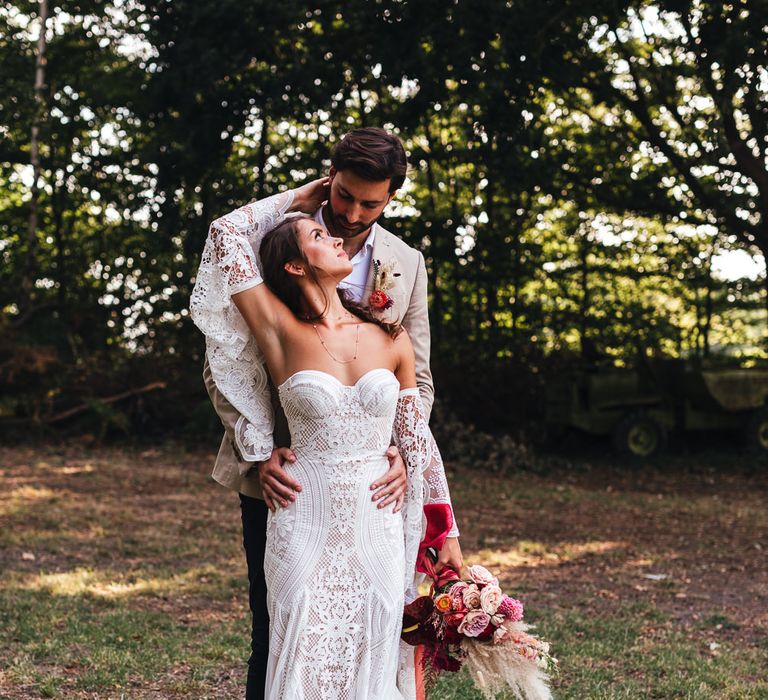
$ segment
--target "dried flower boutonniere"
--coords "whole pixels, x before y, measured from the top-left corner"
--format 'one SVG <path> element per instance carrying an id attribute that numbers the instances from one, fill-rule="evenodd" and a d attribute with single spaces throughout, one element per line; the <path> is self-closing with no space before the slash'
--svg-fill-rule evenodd
<path id="1" fill-rule="evenodd" d="M 387 292 L 390 289 L 395 285 L 394 277 L 399 277 L 400 273 L 395 272 L 395 265 L 394 261 L 390 261 L 382 265 L 381 260 L 373 260 L 373 283 L 374 289 L 369 299 L 369 303 L 372 308 L 378 310 L 385 310 L 390 308 L 394 305 L 394 301 Z"/>

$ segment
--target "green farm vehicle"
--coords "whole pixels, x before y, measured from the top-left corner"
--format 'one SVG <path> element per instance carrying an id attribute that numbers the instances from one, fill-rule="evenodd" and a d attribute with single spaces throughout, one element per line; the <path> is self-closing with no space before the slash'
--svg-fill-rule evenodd
<path id="1" fill-rule="evenodd" d="M 549 384 L 547 391 L 546 418 L 548 426 L 555 428 L 576 428 L 591 434 L 611 436 L 615 447 L 624 454 L 638 458 L 652 457 L 662 451 L 670 432 L 729 430 L 741 434 L 740 443 L 757 455 L 768 457 L 768 368 L 743 368 L 702 370 L 683 360 L 646 360 L 638 369 L 598 368 L 581 370 Z"/>

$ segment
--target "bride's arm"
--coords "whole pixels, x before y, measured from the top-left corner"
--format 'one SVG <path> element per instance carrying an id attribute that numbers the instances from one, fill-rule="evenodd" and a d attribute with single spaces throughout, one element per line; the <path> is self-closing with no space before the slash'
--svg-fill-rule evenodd
<path id="1" fill-rule="evenodd" d="M 414 354 L 407 332 L 402 332 L 395 341 L 398 363 L 396 374 L 401 386 L 397 407 L 393 434 L 397 446 L 407 465 L 409 482 L 414 477 L 423 483 L 423 501 L 427 524 L 426 538 L 430 547 L 434 543 L 439 551 L 438 570 L 447 564 L 459 571 L 463 562 L 458 539 L 459 535 L 441 456 L 428 424 L 427 418 L 416 383 Z"/>
<path id="2" fill-rule="evenodd" d="M 261 351 L 269 357 L 279 353 L 280 330 L 297 322 L 293 313 L 263 282 L 259 261 L 243 228 L 228 215 L 213 222 L 210 229 L 209 237 L 216 262 L 221 273 L 227 281 L 232 301 L 253 335 Z M 258 244 L 262 240 L 264 231 L 257 236 Z"/>
<path id="3" fill-rule="evenodd" d="M 219 218 L 210 226 L 190 303 L 190 317 L 206 337 L 206 352 L 211 378 L 209 389 L 214 405 L 226 403 L 235 409 L 220 417 L 226 425 L 230 425 L 236 445 L 244 460 L 239 466 L 243 475 L 255 464 L 272 456 L 274 419 L 264 359 L 232 297 L 258 285 L 261 280 L 256 251 L 264 234 L 283 220 L 287 212 L 294 211 L 315 212 L 327 195 L 327 179 L 323 178 L 298 188 L 250 203 Z"/>
<path id="4" fill-rule="evenodd" d="M 190 304 L 190 317 L 206 337 L 206 355 L 210 370 L 210 381 L 206 382 L 214 406 L 227 405 L 233 408 L 220 415 L 244 461 L 239 464 L 241 473 L 246 473 L 253 465 L 269 458 L 272 453 L 274 421 L 268 381 L 260 349 L 251 341 L 249 330 L 230 297 L 256 285 L 258 269 L 257 251 L 264 234 L 283 221 L 288 212 L 299 211 L 312 214 L 327 197 L 328 178 L 320 178 L 294 189 L 250 203 L 219 218 L 210 227 Z"/>

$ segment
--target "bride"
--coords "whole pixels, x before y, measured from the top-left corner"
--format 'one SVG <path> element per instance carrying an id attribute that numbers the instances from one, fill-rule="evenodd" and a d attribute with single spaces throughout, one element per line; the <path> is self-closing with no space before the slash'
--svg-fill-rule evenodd
<path id="1" fill-rule="evenodd" d="M 419 564 L 427 546 L 441 547 L 454 521 L 442 465 L 423 412 L 416 384 L 413 349 L 408 335 L 398 326 L 383 324 L 345 298 L 336 285 L 353 270 L 340 238 L 334 238 L 308 215 L 290 218 L 265 235 L 259 249 L 262 271 L 250 246 L 224 227 L 212 226 L 204 253 L 199 286 L 223 275 L 230 289 L 242 289 L 231 296 L 262 352 L 288 421 L 296 462 L 290 467 L 292 476 L 303 486 L 302 497 L 269 515 L 265 563 L 270 621 L 270 649 L 265 698 L 314 699 L 415 699 L 417 691 L 412 648 L 400 643 L 403 604 L 416 596 Z M 388 469 L 386 452 L 393 436 L 408 469 L 408 488 L 401 512 L 380 509 L 372 502 L 369 484 Z"/>

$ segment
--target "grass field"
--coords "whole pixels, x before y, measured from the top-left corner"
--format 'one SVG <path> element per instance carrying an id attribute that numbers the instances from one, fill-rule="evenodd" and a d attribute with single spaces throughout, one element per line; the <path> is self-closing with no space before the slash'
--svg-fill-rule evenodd
<path id="1" fill-rule="evenodd" d="M 546 475 L 518 474 L 505 477 L 461 469 L 450 474 L 466 560 L 498 571 L 503 586 L 517 593 L 542 636 L 551 641 L 560 666 L 553 685 L 557 699 L 768 699 L 768 480 L 722 458 L 689 460 L 678 457 L 659 467 L 627 471 L 605 461 L 585 460 Z M 34 447 L 0 450 L 0 699 L 17 700 L 41 698 L 84 699 L 241 698 L 249 624 L 237 498 L 206 478 L 214 455 L 168 448 L 143 450 Z M 444 678 L 431 694 L 433 700 L 481 699 L 465 677 Z"/>

